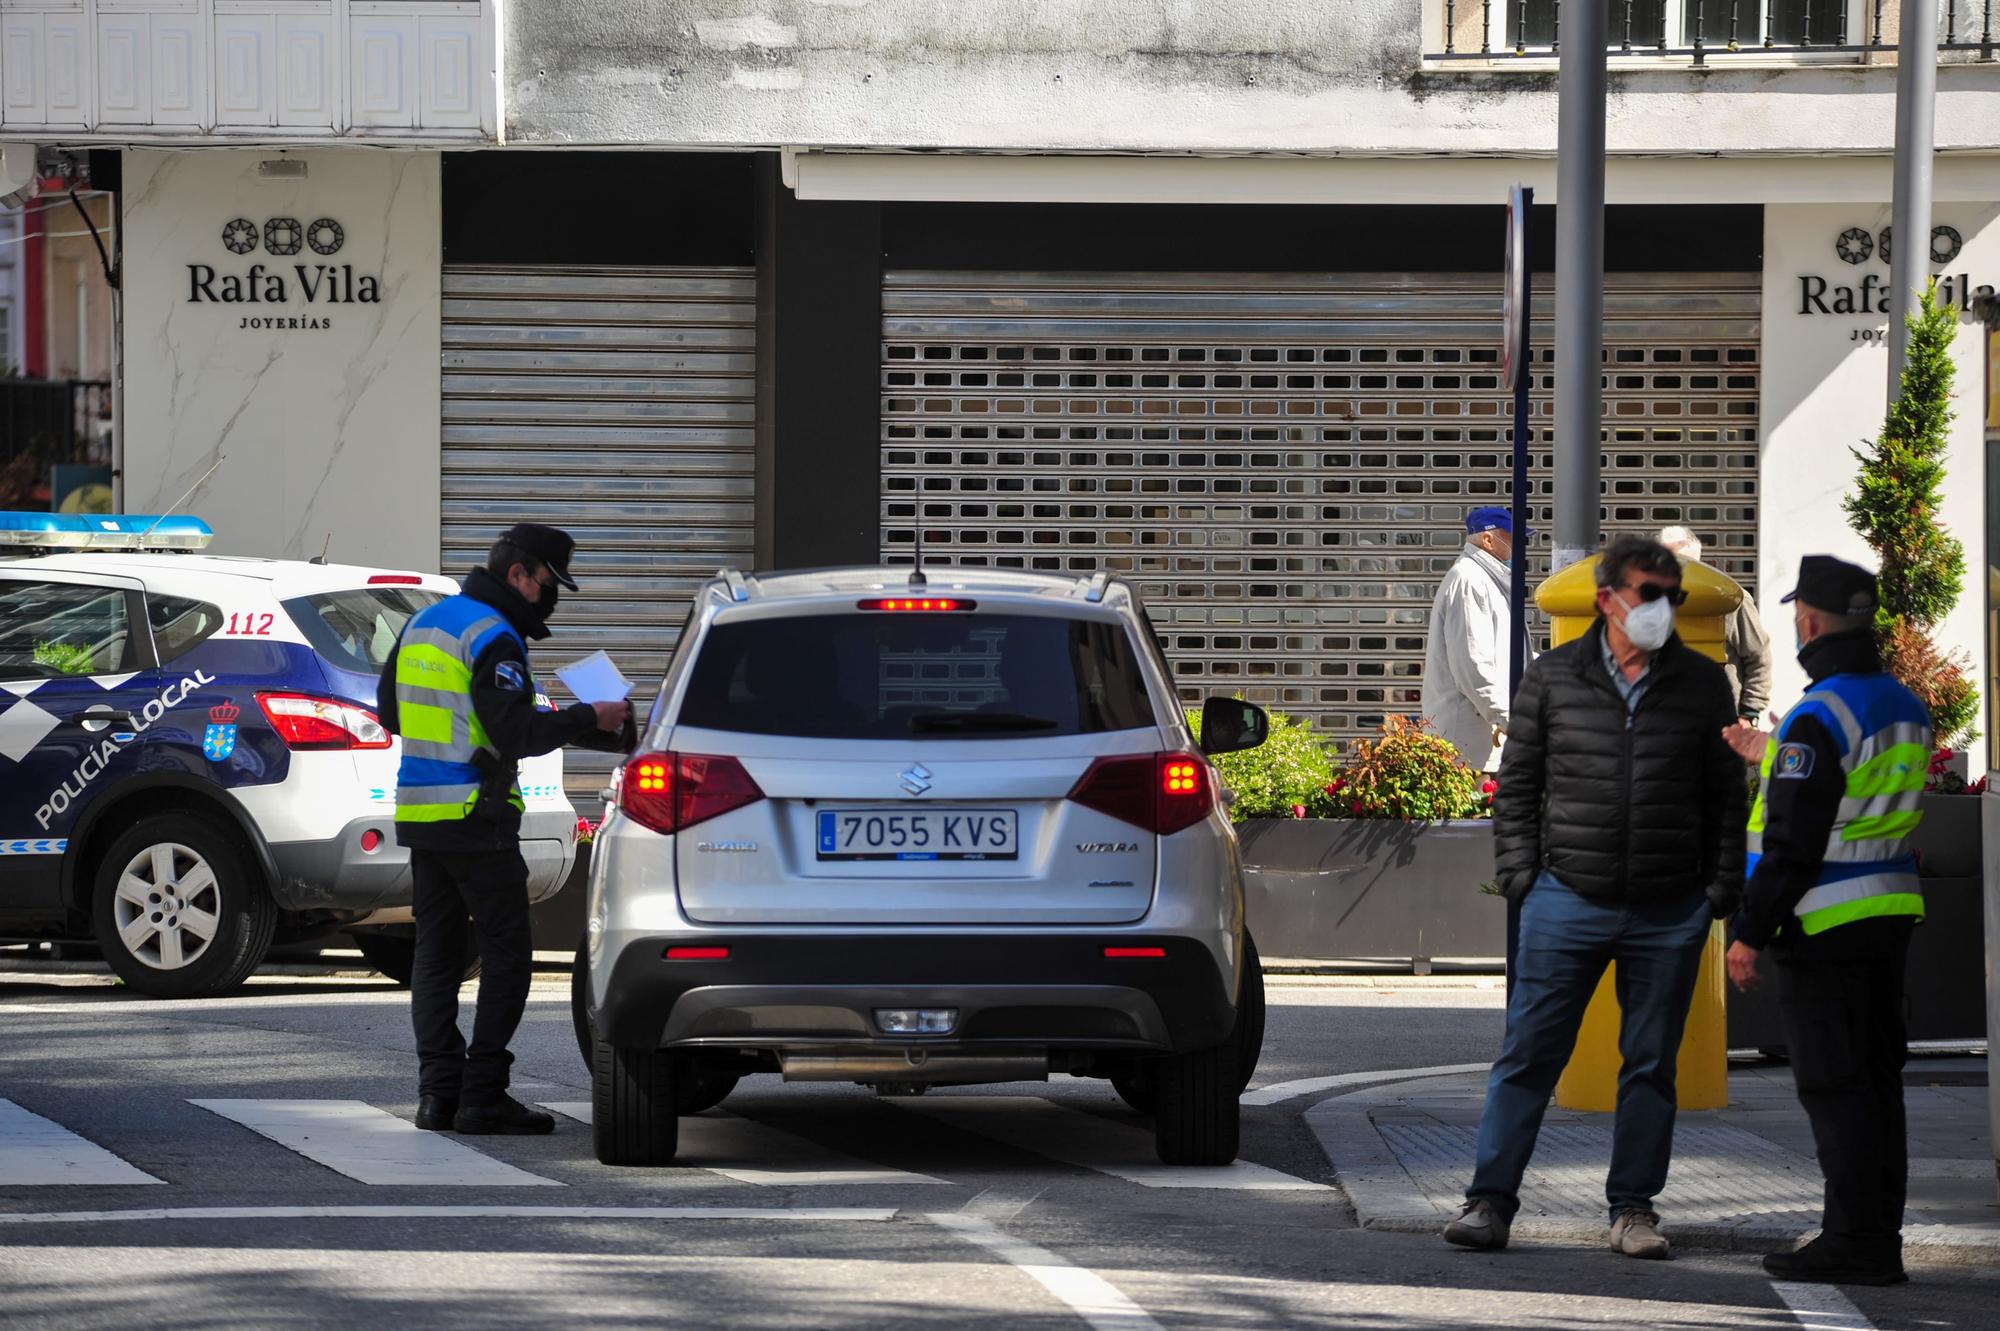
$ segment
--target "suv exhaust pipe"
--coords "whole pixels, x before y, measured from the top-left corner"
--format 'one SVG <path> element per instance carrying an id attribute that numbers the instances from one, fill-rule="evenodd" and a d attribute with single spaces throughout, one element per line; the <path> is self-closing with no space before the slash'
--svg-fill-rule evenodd
<path id="1" fill-rule="evenodd" d="M 1049 1063 L 1046 1054 L 993 1056 L 930 1053 L 922 1048 L 851 1054 L 779 1054 L 784 1081 L 853 1082 L 868 1084 L 968 1084 L 1047 1080 Z"/>

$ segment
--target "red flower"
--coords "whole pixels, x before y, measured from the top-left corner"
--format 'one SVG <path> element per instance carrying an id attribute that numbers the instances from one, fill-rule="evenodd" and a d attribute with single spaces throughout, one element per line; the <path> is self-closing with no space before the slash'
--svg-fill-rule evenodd
<path id="1" fill-rule="evenodd" d="M 1326 793 L 1330 795 L 1336 794 L 1344 785 L 1344 779 L 1336 774 L 1326 788 Z"/>
<path id="2" fill-rule="evenodd" d="M 1488 778 L 1482 782 L 1480 789 L 1481 793 L 1490 797 L 1498 792 L 1497 781 L 1491 778 Z"/>
<path id="3" fill-rule="evenodd" d="M 1295 819 L 1302 819 L 1306 818 L 1307 814 L 1306 806 L 1302 804 L 1295 804 L 1291 806 L 1292 814 Z"/>
<path id="4" fill-rule="evenodd" d="M 1351 801 L 1350 810 L 1353 815 L 1358 816 L 1363 812 L 1363 805 L 1361 800 L 1356 799 Z"/>

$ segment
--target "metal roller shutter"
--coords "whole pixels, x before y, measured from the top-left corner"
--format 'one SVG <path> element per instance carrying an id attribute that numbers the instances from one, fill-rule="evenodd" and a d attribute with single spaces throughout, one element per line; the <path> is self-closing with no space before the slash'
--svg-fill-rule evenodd
<path id="1" fill-rule="evenodd" d="M 1507 501 L 1511 401 L 1498 384 L 1499 292 L 1491 275 L 1029 274 L 900 271 L 884 277 L 882 549 L 888 562 L 910 563 L 920 503 L 927 560 L 1124 576 L 1141 588 L 1188 700 L 1227 691 L 1304 716 L 1337 743 L 1371 732 L 1385 714 L 1417 710 L 1428 603 L 1462 543 L 1465 508 Z M 1685 523 L 1706 541 L 1709 561 L 1748 584 L 1756 577 L 1760 278 L 1736 274 L 1611 275 L 1607 281 L 1603 527 L 1609 533 Z M 1536 362 L 1532 574 L 1547 571 L 1551 365 L 1546 349 Z M 1537 299 L 1538 343 L 1548 346 L 1547 287 Z"/>
<path id="2" fill-rule="evenodd" d="M 496 533 L 516 521 L 542 522 L 572 531 L 580 546 L 572 569 L 583 590 L 564 595 L 554 624 L 556 635 L 540 654 L 542 682 L 558 706 L 571 701 L 551 668 L 603 647 L 640 686 L 634 696 L 644 706 L 656 690 L 697 585 L 724 564 L 748 565 L 753 543 L 755 286 L 753 270 L 734 268 L 445 267 L 443 280 L 442 568 L 456 575 L 482 560 Z M 574 750 L 565 755 L 568 791 L 580 808 L 595 810 L 613 758 Z"/>

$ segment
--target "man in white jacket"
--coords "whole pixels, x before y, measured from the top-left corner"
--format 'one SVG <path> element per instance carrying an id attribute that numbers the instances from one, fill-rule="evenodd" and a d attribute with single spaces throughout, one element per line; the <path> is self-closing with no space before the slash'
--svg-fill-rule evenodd
<path id="1" fill-rule="evenodd" d="M 1489 772 L 1498 769 L 1502 738 L 1507 727 L 1511 694 L 1510 656 L 1510 584 L 1508 563 L 1513 553 L 1512 512 L 1499 506 L 1470 509 L 1466 518 L 1467 538 L 1463 553 L 1442 580 L 1431 609 L 1421 701 L 1422 712 L 1436 733 L 1452 743 L 1468 766 Z"/>

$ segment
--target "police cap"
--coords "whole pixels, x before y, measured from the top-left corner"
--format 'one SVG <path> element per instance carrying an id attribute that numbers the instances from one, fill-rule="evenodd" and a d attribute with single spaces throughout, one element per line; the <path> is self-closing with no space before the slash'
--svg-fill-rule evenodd
<path id="1" fill-rule="evenodd" d="M 1802 558 L 1796 589 L 1782 598 L 1782 602 L 1798 601 L 1811 608 L 1838 615 L 1874 613 L 1879 603 L 1876 576 L 1865 569 L 1834 557 L 1825 555 L 1807 555 Z"/>
<path id="2" fill-rule="evenodd" d="M 512 544 L 548 567 L 563 586 L 573 592 L 579 587 L 569 574 L 568 565 L 576 543 L 568 533 L 554 527 L 532 523 L 519 523 L 502 533 L 499 539 Z"/>

